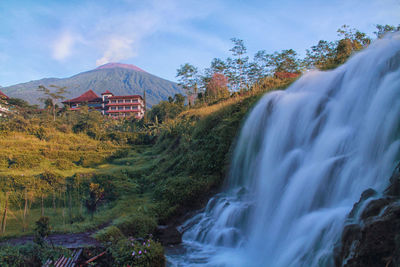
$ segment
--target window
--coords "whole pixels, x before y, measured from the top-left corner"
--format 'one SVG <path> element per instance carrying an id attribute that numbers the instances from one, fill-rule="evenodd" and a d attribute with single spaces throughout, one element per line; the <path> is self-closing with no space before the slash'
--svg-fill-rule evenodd
<path id="1" fill-rule="evenodd" d="M 125 107 L 122 106 L 118 107 L 118 110 L 123 110 L 124 108 Z"/>
<path id="2" fill-rule="evenodd" d="M 123 103 L 124 100 L 118 100 L 118 103 Z"/>

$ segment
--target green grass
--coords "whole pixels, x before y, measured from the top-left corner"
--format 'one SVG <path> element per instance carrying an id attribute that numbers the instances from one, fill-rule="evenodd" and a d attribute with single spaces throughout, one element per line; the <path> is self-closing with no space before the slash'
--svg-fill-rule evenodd
<path id="1" fill-rule="evenodd" d="M 83 134 L 64 133 L 48 131 L 45 139 L 41 140 L 35 136 L 24 133 L 15 132 L 7 136 L 0 136 L 0 159 L 3 158 L 3 168 L 0 161 L 0 185 L 20 190 L 16 197 L 20 199 L 11 201 L 11 210 L 13 214 L 7 221 L 7 229 L 3 237 L 32 234 L 34 222 L 40 218 L 40 195 L 45 193 L 45 215 L 49 217 L 53 230 L 57 232 L 78 232 L 97 228 L 101 225 L 110 224 L 115 226 L 120 218 L 139 215 L 151 218 L 160 224 L 169 223 L 189 211 L 201 207 L 211 195 L 218 191 L 226 176 L 235 138 L 247 113 L 262 95 L 263 89 L 257 92 L 229 99 L 213 105 L 194 108 L 184 112 L 175 119 L 167 121 L 159 125 L 157 141 L 154 145 L 145 145 L 119 146 L 107 141 L 94 140 Z M 104 192 L 103 199 L 93 217 L 87 213 L 84 204 L 89 195 L 88 190 L 90 183 L 98 184 Z M 35 195 L 26 230 L 22 232 L 23 189 L 29 187 Z M 57 186 L 47 184 L 44 180 L 39 179 L 44 170 L 48 170 L 58 175 Z M 66 196 L 57 197 L 57 209 L 54 213 L 52 206 L 52 192 L 63 193 L 68 188 Z M 73 217 L 83 215 L 83 221 L 69 222 L 69 206 L 71 206 Z M 4 209 L 4 194 L 0 194 L 0 210 Z M 25 160 L 21 155 L 25 155 L 33 161 L 28 164 Z M 39 164 L 34 160 L 40 158 Z M 71 194 L 71 205 L 68 201 Z M 64 208 L 65 217 L 61 214 Z"/>

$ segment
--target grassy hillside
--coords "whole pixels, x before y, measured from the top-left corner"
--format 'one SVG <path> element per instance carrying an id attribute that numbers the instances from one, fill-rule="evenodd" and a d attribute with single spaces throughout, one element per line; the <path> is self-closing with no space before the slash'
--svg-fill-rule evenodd
<path id="1" fill-rule="evenodd" d="M 139 213 L 160 224 L 170 223 L 187 211 L 198 208 L 214 193 L 219 189 L 227 173 L 234 141 L 244 117 L 252 106 L 267 89 L 287 86 L 288 82 L 266 79 L 252 90 L 253 91 L 222 100 L 212 105 L 203 104 L 183 111 L 179 115 L 160 124 L 122 120 L 118 121 L 103 118 L 97 113 L 83 110 L 79 113 L 68 112 L 60 114 L 56 122 L 52 122 L 48 114 L 36 115 L 31 120 L 19 116 L 0 123 L 0 210 L 4 210 L 6 197 L 10 199 L 9 209 L 14 215 L 8 219 L 13 228 L 8 227 L 2 236 L 11 236 L 30 233 L 35 221 L 43 214 L 50 217 L 53 228 L 58 231 L 78 231 L 111 222 L 113 218 L 128 216 Z M 93 200 L 93 194 L 98 194 L 98 203 L 91 211 L 88 203 Z M 28 204 L 28 211 L 23 212 Z M 68 216 L 75 219 L 67 220 Z"/>
<path id="2" fill-rule="evenodd" d="M 61 111 L 53 123 L 49 114 L 29 115 L 27 119 L 19 116 L 0 122 L 0 214 L 4 212 L 7 203 L 8 212 L 3 238 L 35 233 L 35 222 L 46 215 L 53 232 L 80 232 L 98 228 L 95 238 L 105 243 L 115 262 L 132 262 L 130 247 L 126 247 L 126 237 L 143 237 L 151 240 L 158 224 L 173 224 L 187 212 L 202 207 L 213 194 L 219 191 L 226 176 L 235 138 L 246 115 L 257 100 L 268 90 L 287 86 L 290 82 L 267 78 L 250 92 L 245 92 L 209 105 L 204 103 L 190 108 L 181 107 L 182 113 L 164 117 L 163 123 L 158 123 L 157 119 L 148 121 L 111 120 L 101 117 L 98 113 L 85 110 L 75 113 Z M 154 262 L 163 261 L 162 248 L 155 242 L 151 255 Z M 169 105 L 176 107 L 176 103 L 164 102 L 159 105 L 170 111 Z"/>

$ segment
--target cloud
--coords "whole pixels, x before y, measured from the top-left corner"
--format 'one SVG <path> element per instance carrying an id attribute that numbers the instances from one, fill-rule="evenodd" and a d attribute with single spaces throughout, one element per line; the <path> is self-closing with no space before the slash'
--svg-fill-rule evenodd
<path id="1" fill-rule="evenodd" d="M 65 59 L 71 55 L 74 44 L 80 39 L 78 38 L 69 32 L 67 31 L 68 32 L 63 32 L 59 38 L 54 41 L 52 48 L 52 57 L 57 60 L 61 61 Z"/>
<path id="2" fill-rule="evenodd" d="M 96 60 L 96 66 L 103 65 L 110 62 L 117 62 L 124 59 L 130 58 L 135 56 L 136 54 L 132 45 L 134 40 L 119 36 L 117 37 L 112 37 L 109 39 L 107 47 L 101 59 Z"/>
<path id="3" fill-rule="evenodd" d="M 208 40 L 207 35 L 197 32 L 194 28 L 184 25 L 189 25 L 191 20 L 206 17 L 212 10 L 198 4 L 193 0 L 172 0 L 168 1 L 160 0 L 152 0 L 137 6 L 137 1 L 124 0 L 129 4 L 136 4 L 137 8 L 133 9 L 127 8 L 123 11 L 119 10 L 114 11 L 107 10 L 107 16 L 102 16 L 102 18 L 95 26 L 93 32 L 93 39 L 99 40 L 91 44 L 96 47 L 102 56 L 95 61 L 97 66 L 108 62 L 126 60 L 138 56 L 141 46 L 146 42 L 146 38 L 159 34 L 170 34 L 191 39 L 195 38 L 200 41 Z M 221 46 L 222 42 L 215 37 L 211 37 L 210 43 L 216 43 Z"/>

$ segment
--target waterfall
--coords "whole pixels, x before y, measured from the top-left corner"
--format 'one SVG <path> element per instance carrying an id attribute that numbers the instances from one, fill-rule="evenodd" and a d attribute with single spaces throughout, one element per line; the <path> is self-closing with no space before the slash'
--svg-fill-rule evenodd
<path id="1" fill-rule="evenodd" d="M 186 229 L 183 239 L 183 252 L 167 256 L 172 266 L 238 266 L 242 267 L 333 266 L 333 249 L 341 234 L 347 215 L 364 190 L 371 187 L 381 193 L 385 188 L 400 152 L 400 35 L 396 34 L 376 41 L 366 49 L 356 54 L 345 64 L 332 71 L 309 71 L 287 89 L 266 94 L 252 110 L 242 128 L 232 161 L 230 174 L 226 190 L 211 199 L 204 210 L 181 226 Z"/>

